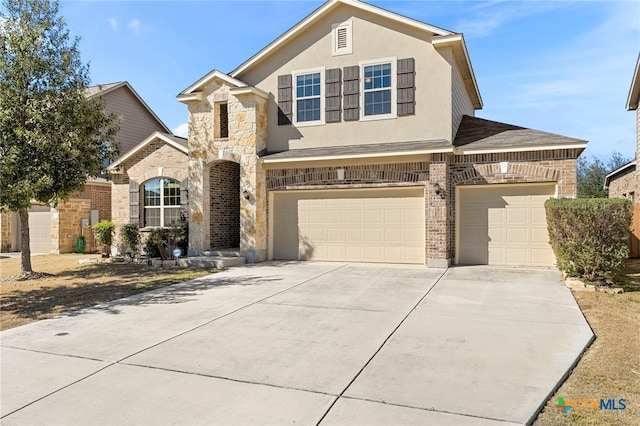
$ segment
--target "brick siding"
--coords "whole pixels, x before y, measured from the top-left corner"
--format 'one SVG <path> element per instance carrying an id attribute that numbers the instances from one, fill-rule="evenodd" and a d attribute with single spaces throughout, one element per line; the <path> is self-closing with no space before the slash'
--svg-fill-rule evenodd
<path id="1" fill-rule="evenodd" d="M 213 162 L 210 167 L 210 245 L 212 249 L 238 248 L 240 245 L 240 165 L 236 163 L 228 161 Z"/>

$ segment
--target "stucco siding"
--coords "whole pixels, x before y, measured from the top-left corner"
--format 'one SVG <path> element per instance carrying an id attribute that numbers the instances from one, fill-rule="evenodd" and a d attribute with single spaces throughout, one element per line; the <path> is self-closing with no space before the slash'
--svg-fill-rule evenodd
<path id="1" fill-rule="evenodd" d="M 279 50 L 268 56 L 258 64 L 238 75 L 239 79 L 270 93 L 268 108 L 267 147 L 271 152 L 313 147 L 438 139 L 452 140 L 451 95 L 451 65 L 433 48 L 428 34 L 350 7 L 342 7 L 326 16 L 300 34 L 281 46 Z M 415 58 L 415 79 L 416 115 L 383 120 L 341 122 L 309 127 L 278 125 L 277 76 L 312 68 L 322 67 L 329 69 L 358 65 L 360 61 L 388 58 Z M 344 22 L 351 19 L 353 28 L 353 54 L 332 56 L 331 43 L 331 32 L 332 24 Z"/>
<path id="2" fill-rule="evenodd" d="M 114 139 L 120 146 L 120 156 L 126 153 L 156 131 L 166 132 L 166 130 L 127 87 L 121 87 L 102 96 L 105 104 L 105 110 L 109 113 L 113 113 L 121 118 L 119 131 Z"/>

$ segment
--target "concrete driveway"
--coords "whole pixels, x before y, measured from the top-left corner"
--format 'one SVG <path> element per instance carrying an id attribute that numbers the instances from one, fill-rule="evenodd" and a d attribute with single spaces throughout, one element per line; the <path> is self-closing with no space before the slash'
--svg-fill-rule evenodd
<path id="1" fill-rule="evenodd" d="M 562 285 L 558 271 L 463 267 L 440 271 L 419 266 L 286 262 L 246 266 L 1 333 L 1 424 L 386 424 L 491 425 L 528 423 L 594 336 L 567 288 Z"/>

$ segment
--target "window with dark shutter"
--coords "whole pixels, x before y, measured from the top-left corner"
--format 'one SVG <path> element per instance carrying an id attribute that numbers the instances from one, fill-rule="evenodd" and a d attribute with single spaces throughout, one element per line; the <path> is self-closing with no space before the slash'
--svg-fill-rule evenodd
<path id="1" fill-rule="evenodd" d="M 133 180 L 129 180 L 129 223 L 140 223 L 140 188 L 138 183 Z"/>
<path id="2" fill-rule="evenodd" d="M 354 121 L 359 119 L 359 77 L 360 71 L 359 66 L 355 66 L 345 67 L 343 70 L 343 105 L 344 121 Z"/>
<path id="3" fill-rule="evenodd" d="M 341 121 L 341 97 L 341 69 L 338 68 L 334 69 L 330 69 L 325 71 L 325 122 L 329 123 Z"/>
<path id="4" fill-rule="evenodd" d="M 278 76 L 278 125 L 290 125 L 292 122 L 292 76 L 289 74 Z"/>
<path id="5" fill-rule="evenodd" d="M 397 116 L 415 115 L 415 62 L 414 58 L 398 59 L 397 66 Z"/>

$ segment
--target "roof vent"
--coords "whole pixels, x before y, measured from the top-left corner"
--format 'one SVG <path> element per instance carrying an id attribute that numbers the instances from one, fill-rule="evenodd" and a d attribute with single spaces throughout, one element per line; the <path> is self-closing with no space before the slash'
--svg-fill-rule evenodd
<path id="1" fill-rule="evenodd" d="M 332 56 L 344 55 L 352 53 L 352 21 L 348 21 L 341 23 L 332 25 Z"/>

